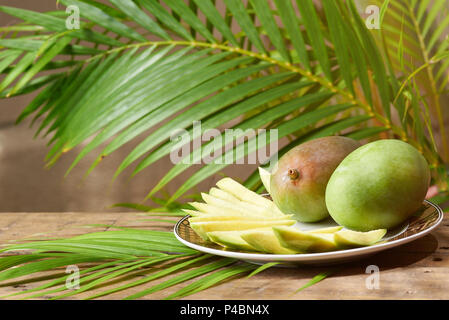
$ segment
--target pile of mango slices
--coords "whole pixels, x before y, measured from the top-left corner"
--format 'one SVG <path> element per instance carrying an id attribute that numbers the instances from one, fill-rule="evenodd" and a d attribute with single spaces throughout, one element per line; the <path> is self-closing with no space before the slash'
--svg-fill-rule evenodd
<path id="1" fill-rule="evenodd" d="M 310 231 L 302 231 L 293 226 L 296 222 L 292 217 L 281 212 L 272 201 L 250 190 L 231 178 L 223 178 L 207 193 L 202 193 L 203 202 L 191 202 L 190 205 L 197 210 L 183 210 L 190 215 L 189 222 L 191 227 L 203 240 L 213 242 L 229 250 L 234 250 L 275 254 L 292 254 L 325 252 L 372 245 L 377 243 L 386 235 L 386 230 L 382 229 L 365 232 L 358 232 L 344 229 L 340 226 L 318 229 Z"/>

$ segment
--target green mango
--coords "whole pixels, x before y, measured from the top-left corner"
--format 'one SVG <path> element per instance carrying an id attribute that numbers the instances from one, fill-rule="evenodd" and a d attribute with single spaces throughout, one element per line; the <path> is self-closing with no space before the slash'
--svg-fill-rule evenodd
<path id="1" fill-rule="evenodd" d="M 334 234 L 334 239 L 337 246 L 341 248 L 354 247 L 369 246 L 374 244 L 378 242 L 383 238 L 387 231 L 386 229 L 381 229 L 377 230 L 373 230 L 368 232 L 360 232 L 349 230 L 343 230 L 339 231 Z"/>
<path id="2" fill-rule="evenodd" d="M 336 169 L 332 175 L 327 186 L 325 195 L 326 205 L 332 218 L 339 224 L 349 229 L 360 231 L 367 231 L 379 229 L 389 229 L 400 225 L 421 207 L 430 183 L 430 170 L 427 162 L 417 149 L 404 141 L 388 139 L 377 141 L 367 144 L 353 152 L 344 159 Z"/>
<path id="3" fill-rule="evenodd" d="M 335 136 L 330 136 L 309 141 L 298 146 L 290 150 L 281 157 L 273 169 L 270 181 L 270 193 L 274 202 L 281 211 L 285 214 L 292 214 L 297 221 L 304 222 L 316 222 L 324 219 L 329 216 L 325 201 L 325 192 L 326 186 L 331 175 L 340 163 L 348 154 L 357 149 L 361 145 L 356 141 L 350 138 Z"/>

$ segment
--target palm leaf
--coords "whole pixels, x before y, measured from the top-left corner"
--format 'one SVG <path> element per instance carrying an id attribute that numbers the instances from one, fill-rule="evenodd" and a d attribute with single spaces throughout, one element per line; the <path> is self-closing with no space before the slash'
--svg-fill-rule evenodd
<path id="1" fill-rule="evenodd" d="M 424 72 L 414 73 L 419 85 L 427 94 L 426 100 L 434 121 L 437 123 L 441 135 L 440 154 L 448 160 L 449 154 L 449 147 L 447 139 L 447 134 L 444 122 L 449 118 L 442 105 L 442 93 L 447 85 L 446 78 L 448 61 L 436 61 L 433 57 L 446 51 L 449 44 L 445 39 L 449 25 L 447 2 L 442 0 L 436 1 L 430 6 L 429 1 L 401 0 L 389 2 L 389 9 L 385 11 L 383 25 L 386 31 L 384 35 L 393 45 L 385 50 L 391 51 L 402 49 L 407 53 L 394 60 L 394 67 L 398 70 L 402 69 L 400 59 L 404 59 L 408 66 L 408 72 L 413 72 L 418 69 Z M 405 40 L 397 42 L 398 38 Z"/>
<path id="2" fill-rule="evenodd" d="M 296 291 L 295 293 L 297 293 L 315 284 L 324 280 L 324 279 L 337 272 L 340 269 L 333 269 L 319 274 L 315 276 L 308 282 L 303 286 Z"/>

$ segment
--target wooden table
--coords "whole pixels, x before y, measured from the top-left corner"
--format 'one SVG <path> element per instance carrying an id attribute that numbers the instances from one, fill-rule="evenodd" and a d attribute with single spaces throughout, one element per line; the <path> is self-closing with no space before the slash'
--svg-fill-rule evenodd
<path id="1" fill-rule="evenodd" d="M 225 283 L 188 297 L 188 299 L 354 299 L 449 299 L 449 218 L 445 218 L 441 226 L 429 235 L 406 245 L 383 252 L 367 259 L 345 265 L 339 272 L 315 285 L 295 294 L 296 290 L 301 287 L 317 274 L 330 268 L 303 267 L 291 269 L 271 268 L 249 279 L 241 278 Z M 120 226 L 147 228 L 158 230 L 168 230 L 172 227 L 158 222 L 142 221 L 142 217 L 133 213 L 0 213 L 0 243 L 5 244 L 12 240 L 17 240 L 39 236 L 72 236 L 87 232 L 104 230 L 106 228 L 89 228 L 81 227 L 90 224 L 104 224 Z M 380 270 L 380 289 L 367 289 L 366 280 L 369 275 L 365 272 L 368 265 L 377 265 Z M 38 283 L 0 286 L 0 296 L 34 287 L 42 283 Z M 151 296 L 152 299 L 159 299 L 181 287 L 177 286 L 163 292 Z M 125 293 L 119 293 L 104 298 L 121 299 Z M 127 291 L 126 295 L 136 292 L 136 288 Z"/>

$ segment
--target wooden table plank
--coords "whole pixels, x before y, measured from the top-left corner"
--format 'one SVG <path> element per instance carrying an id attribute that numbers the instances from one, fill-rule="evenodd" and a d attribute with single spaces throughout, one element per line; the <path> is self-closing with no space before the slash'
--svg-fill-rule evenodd
<path id="1" fill-rule="evenodd" d="M 315 285 L 295 294 L 296 290 L 302 286 L 318 273 L 329 270 L 329 267 L 272 268 L 250 279 L 242 278 L 225 283 L 188 297 L 188 299 L 282 299 L 445 299 L 449 299 L 449 219 L 445 218 L 440 227 L 429 235 L 413 242 L 378 254 L 363 260 L 346 264 L 332 276 Z M 39 236 L 66 237 L 89 232 L 105 230 L 105 226 L 85 229 L 87 224 L 103 224 L 161 230 L 170 230 L 173 226 L 157 222 L 143 221 L 141 216 L 133 213 L 68 213 L 0 213 L 0 243 L 4 245 L 16 240 Z M 377 265 L 380 270 L 380 289 L 368 289 L 365 283 L 370 274 L 364 273 L 368 265 Z M 0 286 L 0 296 L 32 288 L 42 283 L 36 282 L 24 285 Z M 103 299 L 119 299 L 143 289 L 139 287 L 109 296 Z M 178 285 L 163 292 L 152 295 L 146 298 L 160 299 L 182 287 Z M 76 296 L 79 298 L 90 296 L 92 292 Z M 102 291 L 108 287 L 101 287 Z"/>

